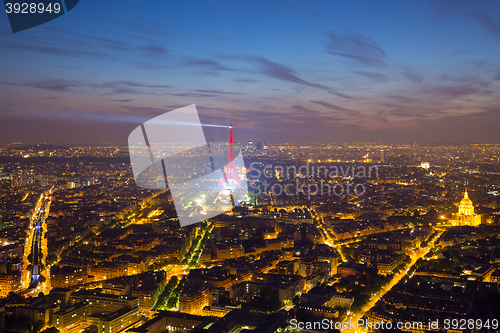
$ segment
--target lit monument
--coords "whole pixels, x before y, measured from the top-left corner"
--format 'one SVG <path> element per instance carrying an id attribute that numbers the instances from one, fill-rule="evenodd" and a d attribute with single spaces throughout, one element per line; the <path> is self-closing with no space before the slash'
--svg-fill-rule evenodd
<path id="1" fill-rule="evenodd" d="M 454 214 L 451 221 L 451 226 L 477 226 L 481 224 L 481 216 L 474 213 L 474 207 L 472 202 L 468 196 L 468 192 L 466 189 L 464 196 L 459 205 L 458 213 Z"/>

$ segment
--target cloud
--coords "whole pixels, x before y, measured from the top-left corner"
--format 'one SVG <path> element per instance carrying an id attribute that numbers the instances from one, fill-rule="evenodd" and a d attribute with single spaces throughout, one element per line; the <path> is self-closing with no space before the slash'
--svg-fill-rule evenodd
<path id="1" fill-rule="evenodd" d="M 493 92 L 483 89 L 476 88 L 478 87 L 464 85 L 460 86 L 430 85 L 432 86 L 426 86 L 419 91 L 424 95 L 431 96 L 442 101 L 448 100 L 455 99 L 468 95 L 489 95 Z"/>
<path id="2" fill-rule="evenodd" d="M 361 112 L 341 107 L 338 106 L 327 102 L 321 101 L 311 101 L 309 102 L 314 103 L 328 108 L 345 114 L 350 116 L 354 115 L 355 116 L 359 116 Z"/>
<path id="3" fill-rule="evenodd" d="M 290 108 L 300 112 L 296 112 L 287 114 L 287 120 L 294 119 L 298 122 L 299 120 L 304 123 L 312 117 L 314 117 L 315 122 L 320 123 L 324 125 L 328 124 L 338 126 L 347 119 L 343 117 L 335 117 L 330 114 L 310 109 L 305 107 L 301 105 L 294 105 Z"/>
<path id="4" fill-rule="evenodd" d="M 148 53 L 157 54 L 168 54 L 168 51 L 164 48 L 158 45 L 150 44 L 140 47 L 140 49 Z"/>
<path id="5" fill-rule="evenodd" d="M 500 109 L 496 106 L 487 106 L 478 109 L 475 113 L 465 113 L 451 114 L 443 117 L 438 121 L 431 119 L 424 120 L 423 124 L 428 132 L 435 136 L 434 140 L 476 143 L 480 142 L 487 143 L 485 142 L 498 144 L 498 124 L 500 121 Z"/>
<path id="6" fill-rule="evenodd" d="M 152 89 L 165 89 L 173 87 L 169 85 L 149 84 L 144 84 L 132 81 L 117 81 L 101 84 L 95 84 L 89 86 L 99 90 L 111 90 L 103 93 L 107 95 L 116 94 L 159 94 L 156 92 L 151 92 L 147 90 Z M 147 88 L 145 89 L 135 89 L 137 88 Z"/>
<path id="7" fill-rule="evenodd" d="M 452 58 L 460 57 L 468 53 L 466 52 L 468 51 L 460 50 L 454 50 L 456 51 L 452 51 L 437 58 L 442 61 L 447 61 Z"/>
<path id="8" fill-rule="evenodd" d="M 388 94 L 383 97 L 386 97 L 390 99 L 396 99 L 399 104 L 414 103 L 418 102 L 419 100 L 418 98 L 414 97 L 415 93 L 413 96 L 409 96 L 404 94 L 399 95 L 395 94 Z"/>
<path id="9" fill-rule="evenodd" d="M 371 118 L 377 121 L 381 122 L 385 124 L 389 123 L 389 120 L 387 118 L 383 117 L 381 112 L 378 112 L 376 116 Z"/>
<path id="10" fill-rule="evenodd" d="M 173 93 L 169 94 L 166 94 L 170 96 L 185 97 L 215 97 L 218 95 L 212 94 L 194 93 Z"/>
<path id="11" fill-rule="evenodd" d="M 500 80 L 500 70 L 498 70 L 497 73 L 493 78 L 493 80 L 498 80 L 496 81 Z"/>
<path id="12" fill-rule="evenodd" d="M 25 82 L 21 84 L 13 83 L 3 83 L 10 85 L 30 87 L 36 88 L 44 90 L 63 92 L 70 92 L 83 89 L 90 89 L 99 91 L 103 94 L 107 95 L 116 94 L 155 94 L 157 93 L 148 92 L 149 89 L 164 89 L 173 87 L 169 85 L 153 84 L 145 84 L 132 81 L 117 81 L 100 84 L 89 82 L 61 79 L 48 79 L 46 80 L 38 80 Z M 136 89 L 138 88 L 145 88 L 143 89 Z"/>
<path id="13" fill-rule="evenodd" d="M 258 82 L 257 80 L 251 79 L 234 79 L 235 82 L 239 82 L 252 83 Z"/>
<path id="14" fill-rule="evenodd" d="M 374 41 L 366 37 L 356 34 L 349 34 L 342 36 L 336 33 L 332 33 L 329 35 L 330 41 L 327 47 L 327 52 L 331 54 L 349 59 L 362 65 L 373 67 L 385 67 L 386 53 L 380 45 Z"/>
<path id="15" fill-rule="evenodd" d="M 13 85 L 24 86 L 36 88 L 53 91 L 64 92 L 69 92 L 73 88 L 78 88 L 83 86 L 80 82 L 76 81 L 61 79 L 51 79 L 49 80 L 44 80 L 22 83 L 24 84 L 11 84 Z"/>
<path id="16" fill-rule="evenodd" d="M 292 109 L 303 112 L 309 113 L 313 113 L 317 114 L 318 112 L 304 107 L 301 105 L 295 105 L 291 106 Z"/>
<path id="17" fill-rule="evenodd" d="M 437 75 L 437 79 L 441 82 L 451 82 L 458 85 L 463 86 L 475 87 L 480 88 L 485 88 L 490 86 L 492 82 L 484 79 L 482 77 L 475 74 L 468 74 L 460 76 L 454 76 L 449 74 L 441 73 Z"/>
<path id="18" fill-rule="evenodd" d="M 352 97 L 340 93 L 336 90 L 330 87 L 325 86 L 320 84 L 313 83 L 305 80 L 298 77 L 295 71 L 291 67 L 273 62 L 265 58 L 257 56 L 254 56 L 246 58 L 257 65 L 257 73 L 282 81 L 295 83 L 300 85 L 314 88 L 327 91 L 331 94 L 337 95 L 342 97 L 351 99 Z"/>
<path id="19" fill-rule="evenodd" d="M 295 71 L 290 67 L 280 64 L 272 62 L 262 57 L 252 57 L 251 59 L 257 63 L 259 68 L 259 73 L 263 74 L 270 77 L 280 80 L 285 81 L 296 83 L 302 85 L 320 89 L 325 90 L 331 90 L 331 88 L 322 85 L 309 82 L 300 78 L 296 76 Z"/>
<path id="20" fill-rule="evenodd" d="M 120 86 L 135 87 L 156 88 L 169 88 L 173 87 L 171 85 L 155 84 L 145 84 L 139 83 L 132 81 L 114 81 L 116 82 L 111 82 L 103 84 L 100 86 L 107 87 L 113 87 Z"/>
<path id="21" fill-rule="evenodd" d="M 470 16 L 474 18 L 488 29 L 496 38 L 500 39 L 500 23 L 493 18 L 486 14 L 477 12 L 473 12 L 475 13 L 469 13 Z"/>
<path id="22" fill-rule="evenodd" d="M 122 99 L 118 100 L 110 100 L 116 102 L 120 102 L 127 103 L 132 101 L 135 99 Z"/>
<path id="23" fill-rule="evenodd" d="M 152 70 L 156 71 L 163 70 L 167 69 L 168 67 L 163 63 L 160 64 L 146 61 L 135 61 L 137 62 L 132 62 L 132 64 L 135 68 L 148 70 Z"/>
<path id="24" fill-rule="evenodd" d="M 219 90 L 207 90 L 197 89 L 196 92 L 207 93 L 214 94 L 231 95 L 248 95 L 244 93 L 230 92 Z"/>
<path id="25" fill-rule="evenodd" d="M 353 71 L 351 72 L 359 75 L 364 76 L 376 82 L 382 83 L 390 81 L 387 75 L 380 73 L 375 73 L 364 71 Z"/>
<path id="26" fill-rule="evenodd" d="M 428 84 L 418 86 L 412 89 L 396 90 L 381 96 L 374 101 L 370 103 L 371 110 L 376 111 L 380 111 L 389 116 L 389 120 L 403 120 L 406 118 L 441 121 L 445 117 L 470 114 L 478 111 L 482 106 L 489 101 L 495 103 L 498 99 L 488 87 L 491 84 L 474 75 L 455 76 L 446 74 L 437 75 L 438 84 Z"/>
<path id="27" fill-rule="evenodd" d="M 107 57 L 105 54 L 96 52 L 84 51 L 80 49 L 78 50 L 69 49 L 56 47 L 21 44 L 13 43 L 8 43 L 3 46 L 13 50 L 26 51 L 36 52 L 41 53 L 60 56 L 71 57 L 77 57 L 86 56 L 96 58 L 103 58 Z"/>
<path id="28" fill-rule="evenodd" d="M 254 120 L 260 123 L 260 128 L 264 128 L 268 131 L 274 131 L 291 127 L 289 126 L 297 127 L 301 127 L 305 125 L 309 126 L 312 124 L 308 121 L 313 116 L 316 124 L 320 124 L 324 126 L 341 126 L 341 123 L 346 119 L 339 117 L 334 117 L 330 114 L 321 113 L 317 111 L 307 109 L 295 104 L 291 108 L 300 112 L 290 112 L 290 110 L 286 110 L 286 114 L 282 114 L 278 112 L 270 113 L 266 111 L 256 110 L 246 110 L 240 113 L 239 120 L 240 123 L 245 123 L 250 120 Z"/>
<path id="29" fill-rule="evenodd" d="M 182 63 L 182 64 L 186 66 L 201 67 L 211 70 L 216 71 L 235 71 L 235 69 L 229 68 L 213 60 L 205 59 L 190 59 L 186 61 Z"/>
<path id="30" fill-rule="evenodd" d="M 143 116 L 149 116 L 153 117 L 171 110 L 164 108 L 147 107 L 127 106 L 120 106 L 120 109 L 121 108 L 134 113 L 135 114 L 140 114 Z M 149 118 L 145 118 L 143 122 L 149 120 Z"/>
<path id="31" fill-rule="evenodd" d="M 421 76 L 415 71 L 409 68 L 403 68 L 405 69 L 401 72 L 400 73 L 404 75 L 410 82 L 415 83 L 421 83 L 423 79 L 423 77 Z"/>
<path id="32" fill-rule="evenodd" d="M 132 49 L 132 47 L 129 43 L 120 40 L 102 37 L 102 34 L 97 36 L 88 34 L 73 30 L 63 29 L 56 28 L 52 26 L 45 25 L 40 27 L 40 29 L 50 31 L 50 32 L 59 34 L 57 37 L 59 41 L 61 41 L 67 44 L 72 42 L 83 43 L 88 45 L 93 42 L 99 42 L 101 45 L 113 50 L 123 51 Z M 100 45 L 99 48 L 103 48 Z"/>
<path id="33" fill-rule="evenodd" d="M 496 38 L 500 39 L 500 23 L 496 19 L 489 15 L 491 11 L 486 6 L 487 2 L 483 1 L 451 0 L 443 0 L 432 2 L 436 6 L 435 11 L 435 17 L 439 18 L 451 13 L 458 13 L 470 16 L 492 33 Z"/>

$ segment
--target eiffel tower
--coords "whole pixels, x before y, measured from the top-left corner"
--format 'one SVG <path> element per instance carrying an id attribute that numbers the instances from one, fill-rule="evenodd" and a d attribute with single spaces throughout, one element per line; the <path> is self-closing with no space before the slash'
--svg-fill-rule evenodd
<path id="1" fill-rule="evenodd" d="M 229 138 L 228 157 L 228 162 L 225 168 L 224 172 L 224 176 L 221 180 L 219 184 L 219 187 L 232 180 L 236 182 L 239 185 L 241 185 L 241 181 L 238 177 L 237 171 L 234 163 L 233 140 L 233 133 L 232 135 L 233 129 L 232 124 L 231 122 L 229 128 L 230 134 Z"/>

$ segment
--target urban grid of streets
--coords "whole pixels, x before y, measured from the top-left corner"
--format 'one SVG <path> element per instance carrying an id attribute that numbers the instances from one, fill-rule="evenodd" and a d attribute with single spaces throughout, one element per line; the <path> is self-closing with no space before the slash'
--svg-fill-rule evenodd
<path id="1" fill-rule="evenodd" d="M 426 228 L 420 235 L 431 234 L 432 238 L 426 240 L 426 245 L 420 248 L 416 246 L 408 252 L 409 260 L 393 275 L 386 275 L 384 282 L 366 301 L 358 302 L 356 310 L 342 312 L 337 321 L 354 322 L 369 315 L 383 299 L 397 285 L 411 278 L 416 265 L 420 258 L 433 259 L 427 255 L 431 250 L 441 252 L 441 245 L 437 246 L 443 235 L 455 229 L 443 225 L 456 211 L 456 206 L 468 186 L 473 189 L 483 186 L 488 189 L 470 192 L 474 200 L 481 200 L 487 191 L 489 201 L 483 200 L 479 209 L 495 212 L 496 203 L 492 200 L 496 195 L 495 181 L 485 182 L 482 177 L 498 178 L 498 173 L 464 168 L 455 168 L 450 171 L 444 166 L 437 166 L 428 170 L 422 166 L 384 165 L 380 164 L 384 172 L 384 181 L 369 179 L 366 183 L 368 190 L 366 196 L 347 198 L 343 203 L 335 198 L 313 197 L 309 203 L 297 198 L 278 198 L 274 196 L 258 198 L 265 201 L 259 207 L 238 207 L 221 218 L 204 222 L 183 231 L 174 227 L 172 211 L 168 211 L 168 191 L 144 191 L 130 195 L 134 198 L 126 202 L 118 213 L 113 213 L 114 218 L 107 217 L 94 208 L 90 213 L 99 216 L 92 221 L 96 223 L 87 229 L 65 217 L 72 214 L 79 216 L 79 210 L 71 207 L 85 207 L 87 200 L 118 202 L 123 199 L 119 194 L 106 199 L 106 191 L 118 191 L 122 185 L 128 191 L 137 191 L 126 171 L 116 168 L 116 180 L 101 183 L 94 174 L 90 173 L 88 184 L 75 186 L 76 177 L 69 178 L 66 185 L 61 184 L 29 188 L 13 186 L 23 205 L 37 197 L 31 213 L 23 258 L 22 289 L 16 292 L 21 295 L 36 296 L 41 292 L 47 296 L 52 287 L 50 270 L 52 266 L 71 266 L 76 259 L 80 264 L 93 259 L 80 256 L 80 251 L 96 258 L 105 254 L 109 245 L 133 249 L 135 245 L 144 248 L 142 253 L 146 253 L 160 243 L 155 239 L 151 245 L 141 244 L 141 234 L 134 235 L 133 230 L 144 232 L 154 223 L 157 227 L 166 228 L 164 245 L 168 245 L 171 240 L 180 242 L 178 248 L 169 250 L 170 259 L 147 267 L 147 271 L 153 272 L 166 271 L 165 283 L 172 282 L 167 291 L 153 306 L 153 310 L 179 311 L 180 294 L 187 277 L 192 270 L 224 267 L 224 260 L 201 258 L 208 243 L 213 247 L 225 246 L 225 242 L 236 244 L 246 237 L 250 237 L 248 244 L 258 239 L 265 240 L 264 234 L 248 235 L 249 229 L 242 229 L 238 235 L 228 237 L 235 228 L 223 221 L 237 221 L 245 216 L 241 212 L 246 211 L 246 220 L 288 221 L 286 215 L 295 214 L 296 218 L 311 217 L 312 224 L 288 224 L 290 230 L 305 230 L 315 246 L 326 244 L 336 253 L 338 264 L 353 262 L 352 249 L 364 244 L 379 234 Z M 364 214 L 363 209 L 373 200 L 387 202 L 394 191 L 402 192 L 399 206 L 385 205 L 386 219 L 378 227 L 359 218 L 359 227 L 355 217 Z M 108 280 L 105 276 L 95 275 L 95 280 L 67 285 L 76 291 L 84 289 L 99 288 Z M 55 233 L 54 227 L 66 229 L 66 235 L 72 235 L 73 227 L 76 232 L 66 243 L 54 243 L 54 239 L 64 235 Z M 441 199 L 441 205 L 431 218 L 425 217 L 433 211 L 420 202 L 429 198 L 435 202 Z M 293 312 L 298 304 L 290 300 L 280 305 L 280 309 Z M 495 215 L 487 215 L 484 228 L 494 228 Z M 271 232 L 270 240 L 286 230 L 266 230 L 266 225 L 261 225 L 262 232 Z M 277 261 L 261 269 L 261 273 L 276 272 Z M 48 240 L 61 247 L 56 257 L 47 245 Z M 243 253 L 234 256 L 258 261 L 260 257 Z M 295 239 L 301 248 L 304 244 L 291 232 L 286 237 Z M 273 181 L 286 184 L 287 179 L 281 178 Z M 339 234 L 343 230 L 348 230 L 352 227 L 353 233 Z M 121 242 L 130 239 L 135 242 L 128 245 Z M 235 279 L 231 282 L 231 286 L 243 281 Z M 338 208 L 323 209 L 328 204 Z M 83 169 L 82 165 L 74 164 L 74 168 Z M 474 181 L 475 185 L 467 185 L 468 180 Z M 142 236 L 156 238 L 145 232 Z M 342 216 L 336 220 L 332 223 L 333 216 Z M 95 170 L 96 165 L 91 165 L 88 170 Z M 418 194 L 426 191 L 430 194 L 422 196 Z M 307 292 L 315 286 L 309 286 L 303 293 Z M 281 221 L 283 229 L 288 223 Z M 134 275 L 135 271 L 130 270 L 128 275 Z M 356 234 L 356 228 L 364 233 Z M 64 167 L 71 170 L 70 163 Z M 59 222 L 68 222 L 70 227 Z M 393 218 L 387 222 L 387 215 Z M 351 163 L 347 159 L 341 163 Z M 336 160 L 328 163 L 340 163 Z M 412 200 L 405 199 L 412 195 Z"/>

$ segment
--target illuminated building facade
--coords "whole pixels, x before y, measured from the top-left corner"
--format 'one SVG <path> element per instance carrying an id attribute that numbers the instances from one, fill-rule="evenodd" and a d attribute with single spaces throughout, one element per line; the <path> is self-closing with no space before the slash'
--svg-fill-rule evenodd
<path id="1" fill-rule="evenodd" d="M 244 247 L 240 244 L 236 245 L 233 245 L 221 248 L 216 248 L 216 256 L 217 260 L 225 260 L 236 257 L 242 256 L 244 253 Z"/>
<path id="2" fill-rule="evenodd" d="M 82 331 L 86 326 L 87 328 L 88 305 L 83 303 L 67 308 L 61 309 L 52 315 L 52 325 L 58 329 L 62 333 L 77 333 Z"/>
<path id="3" fill-rule="evenodd" d="M 158 288 L 155 284 L 151 286 L 143 286 L 139 288 L 132 291 L 132 296 L 139 298 L 139 310 L 140 314 L 150 317 L 155 313 L 151 310 L 154 304 L 154 295 Z"/>
<path id="4" fill-rule="evenodd" d="M 92 314 L 89 318 L 89 322 L 94 325 L 98 326 L 98 333 L 116 333 L 125 331 L 128 328 L 139 325 L 139 316 L 140 316 L 138 307 L 133 308 L 131 309 L 126 307 L 108 314 Z"/>
<path id="5" fill-rule="evenodd" d="M 464 196 L 459 205 L 458 213 L 454 214 L 450 224 L 453 226 L 477 226 L 481 224 L 481 219 L 480 215 L 474 213 L 474 207 L 472 202 L 468 196 L 468 191 L 465 191 Z"/>
<path id="6" fill-rule="evenodd" d="M 136 297 L 121 296 L 100 294 L 95 294 L 91 295 L 81 295 L 81 301 L 89 304 L 89 310 L 91 314 L 96 313 L 110 313 L 121 309 L 125 307 L 130 309 L 135 308 L 139 306 L 139 299 Z"/>
<path id="7" fill-rule="evenodd" d="M 179 304 L 179 311 L 181 312 L 193 314 L 200 313 L 203 308 L 210 305 L 210 297 L 208 289 L 206 288 L 201 289 L 201 290 L 185 288 L 182 293 L 180 297 Z"/>
<path id="8" fill-rule="evenodd" d="M 16 275 L 12 274 L 8 275 L 4 275 L 0 276 L 0 297 L 5 297 L 12 291 L 14 292 L 19 290 L 21 287 L 20 279 L 21 281 L 21 276 L 17 274 Z"/>
<path id="9" fill-rule="evenodd" d="M 67 266 L 59 269 L 56 265 L 51 268 L 51 283 L 52 287 L 57 288 L 64 288 L 75 285 L 87 283 L 88 274 L 86 269 Z"/>

